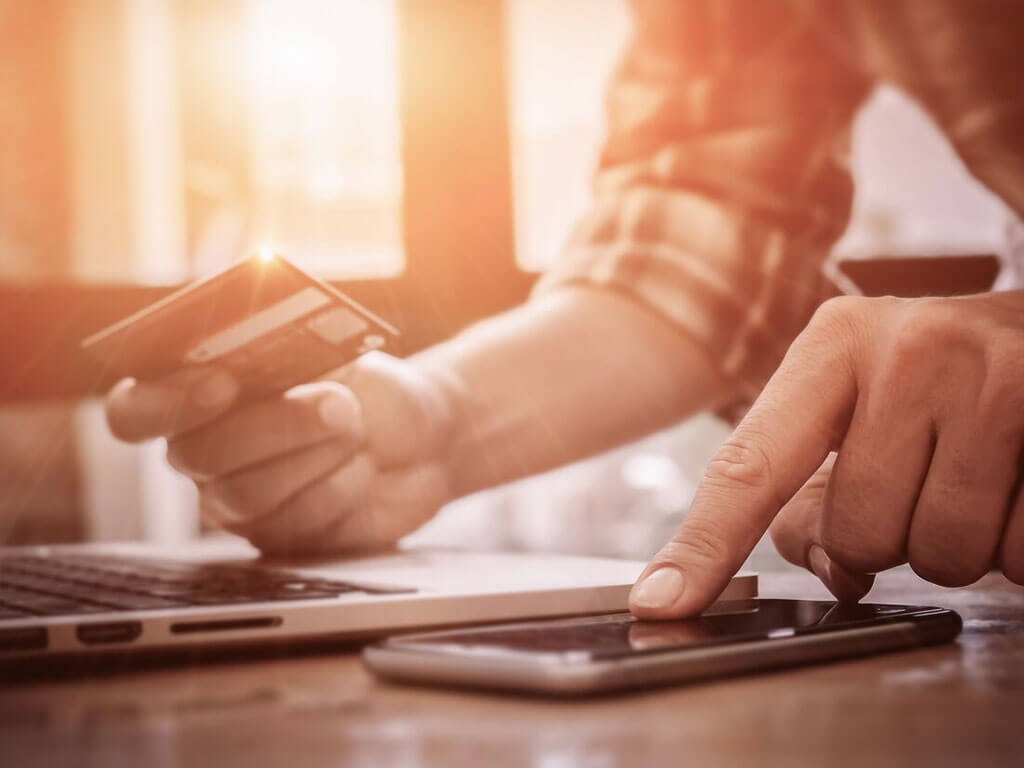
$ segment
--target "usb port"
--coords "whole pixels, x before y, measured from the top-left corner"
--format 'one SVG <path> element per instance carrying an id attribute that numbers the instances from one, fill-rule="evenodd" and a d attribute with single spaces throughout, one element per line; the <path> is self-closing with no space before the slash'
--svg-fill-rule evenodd
<path id="1" fill-rule="evenodd" d="M 131 642 L 139 637 L 142 631 L 141 621 L 126 621 L 124 622 L 108 622 L 80 624 L 76 629 L 76 634 L 79 641 L 87 645 L 95 645 Z"/>
<path id="2" fill-rule="evenodd" d="M 47 647 L 47 631 L 42 628 L 21 628 L 0 630 L 0 653 L 42 649 Z"/>

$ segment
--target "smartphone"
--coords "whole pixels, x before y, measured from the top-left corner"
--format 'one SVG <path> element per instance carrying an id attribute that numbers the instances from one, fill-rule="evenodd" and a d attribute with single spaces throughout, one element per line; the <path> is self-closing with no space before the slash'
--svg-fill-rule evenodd
<path id="1" fill-rule="evenodd" d="M 109 377 L 159 378 L 184 367 L 214 364 L 228 369 L 240 383 L 243 399 L 270 395 L 311 380 L 350 362 L 367 351 L 388 347 L 399 335 L 395 328 L 348 296 L 303 271 L 279 255 L 263 251 L 205 279 L 197 281 L 82 341 L 83 350 L 103 365 Z"/>
<path id="2" fill-rule="evenodd" d="M 943 608 L 869 604 L 841 605 L 833 602 L 775 599 L 721 601 L 698 618 L 680 621 L 642 622 L 625 613 L 515 623 L 396 636 L 367 647 L 363 654 L 365 664 L 381 678 L 408 683 L 465 686 L 554 695 L 580 695 L 652 687 L 951 641 L 963 626 L 957 613 Z"/>

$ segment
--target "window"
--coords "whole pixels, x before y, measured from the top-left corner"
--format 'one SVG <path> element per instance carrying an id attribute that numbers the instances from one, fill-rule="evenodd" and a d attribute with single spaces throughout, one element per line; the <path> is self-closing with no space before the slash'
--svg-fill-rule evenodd
<path id="1" fill-rule="evenodd" d="M 603 92 L 607 80 L 631 27 L 624 0 L 508 0 L 506 10 L 509 57 L 511 142 L 515 190 L 516 252 L 517 262 L 526 270 L 540 271 L 556 257 L 572 224 L 590 200 L 590 184 L 603 136 Z"/>
<path id="2" fill-rule="evenodd" d="M 250 248 L 266 241 L 304 266 L 325 276 L 342 278 L 391 276 L 400 272 L 404 263 L 401 235 L 402 182 L 398 98 L 395 3 L 387 0 L 300 0 L 248 0 L 244 19 L 250 179 Z"/>

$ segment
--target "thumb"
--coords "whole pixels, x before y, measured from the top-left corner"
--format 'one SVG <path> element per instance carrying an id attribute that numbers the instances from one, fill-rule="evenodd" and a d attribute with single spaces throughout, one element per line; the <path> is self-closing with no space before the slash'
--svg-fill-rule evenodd
<path id="1" fill-rule="evenodd" d="M 830 558 L 821 544 L 821 522 L 825 507 L 825 499 L 836 455 L 832 453 L 815 473 L 782 509 L 769 528 L 769 532 L 779 554 L 787 561 L 813 572 L 840 603 L 855 603 L 864 597 L 873 585 L 874 575 L 853 572 L 844 568 Z"/>
<path id="2" fill-rule="evenodd" d="M 225 370 L 207 366 L 184 368 L 158 380 L 125 379 L 116 384 L 107 395 L 105 408 L 108 424 L 113 434 L 120 439 L 130 442 L 138 442 L 157 437 L 172 437 L 218 419 L 234 405 L 240 392 L 239 382 Z"/>

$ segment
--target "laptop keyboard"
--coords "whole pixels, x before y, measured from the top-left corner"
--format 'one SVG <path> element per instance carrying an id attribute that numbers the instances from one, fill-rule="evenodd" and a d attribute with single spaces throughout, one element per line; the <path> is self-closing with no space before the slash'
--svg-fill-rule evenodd
<path id="1" fill-rule="evenodd" d="M 415 591 L 399 589 L 376 589 L 337 580 L 309 577 L 283 571 L 238 564 L 205 564 L 83 554 L 55 554 L 47 556 L 27 555 L 0 556 L 0 621 L 38 616 L 71 615 L 144 610 L 175 609 L 192 606 L 221 606 L 274 601 L 288 601 L 333 598 L 351 593 L 388 594 Z"/>

